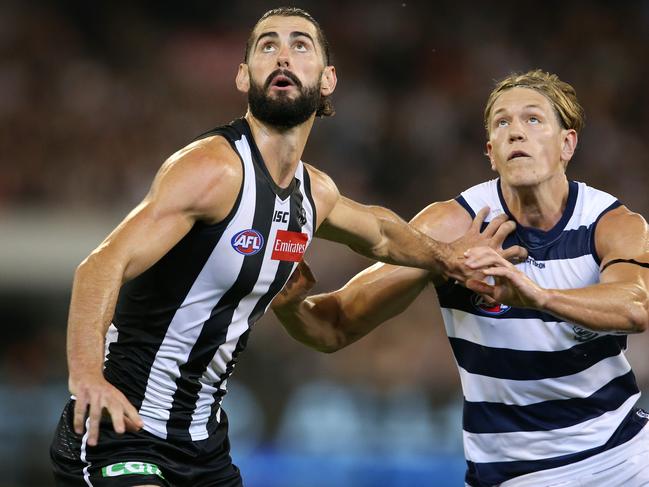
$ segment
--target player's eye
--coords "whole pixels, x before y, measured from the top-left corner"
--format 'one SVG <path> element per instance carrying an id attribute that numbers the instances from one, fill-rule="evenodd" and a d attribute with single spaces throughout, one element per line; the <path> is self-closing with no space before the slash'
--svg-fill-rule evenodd
<path id="1" fill-rule="evenodd" d="M 536 124 L 540 123 L 540 121 L 537 117 L 533 116 L 532 116 L 527 120 L 532 124 Z"/>
<path id="2" fill-rule="evenodd" d="M 496 125 L 499 127 L 502 127 L 507 126 L 508 122 L 506 119 L 500 119 L 496 121 Z"/>
<path id="3" fill-rule="evenodd" d="M 273 52 L 275 49 L 275 45 L 272 43 L 267 43 L 262 46 L 262 52 Z"/>
<path id="4" fill-rule="evenodd" d="M 308 49 L 307 45 L 303 42 L 297 42 L 294 47 L 295 47 L 296 50 L 300 52 L 306 52 Z"/>

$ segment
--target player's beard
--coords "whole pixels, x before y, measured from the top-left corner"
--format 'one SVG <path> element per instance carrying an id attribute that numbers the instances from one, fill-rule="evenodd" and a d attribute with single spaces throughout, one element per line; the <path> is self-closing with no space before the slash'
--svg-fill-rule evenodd
<path id="1" fill-rule="evenodd" d="M 261 121 L 282 130 L 287 130 L 303 123 L 317 110 L 321 98 L 319 81 L 315 86 L 305 87 L 293 73 L 278 69 L 268 77 L 263 87 L 251 79 L 248 95 L 248 102 L 252 115 Z M 272 80 L 278 75 L 284 75 L 292 80 L 299 92 L 297 98 L 291 99 L 286 92 L 278 92 L 274 98 L 269 95 L 269 90 Z"/>

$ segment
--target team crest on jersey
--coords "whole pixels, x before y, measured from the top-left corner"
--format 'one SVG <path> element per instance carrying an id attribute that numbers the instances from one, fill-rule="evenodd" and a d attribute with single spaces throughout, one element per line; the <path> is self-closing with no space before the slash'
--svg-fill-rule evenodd
<path id="1" fill-rule="evenodd" d="M 474 294 L 471 299 L 473 306 L 480 312 L 485 314 L 494 316 L 503 314 L 512 308 L 510 306 L 498 303 L 492 304 L 487 303 L 483 297 L 477 294 Z"/>
<path id="2" fill-rule="evenodd" d="M 576 341 L 583 342 L 589 341 L 599 336 L 599 334 L 590 330 L 585 329 L 575 325 L 572 328 L 574 334 L 574 338 Z"/>
<path id="3" fill-rule="evenodd" d="M 257 231 L 253 229 L 248 229 L 239 232 L 231 238 L 231 246 L 239 253 L 247 256 L 256 254 L 263 248 L 264 242 L 263 236 Z"/>

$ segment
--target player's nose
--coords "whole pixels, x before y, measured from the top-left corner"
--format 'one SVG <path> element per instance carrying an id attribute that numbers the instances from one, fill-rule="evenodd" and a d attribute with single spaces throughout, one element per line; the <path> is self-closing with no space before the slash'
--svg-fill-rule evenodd
<path id="1" fill-rule="evenodd" d="M 277 66 L 280 67 L 288 67 L 290 64 L 290 54 L 289 56 L 290 51 L 288 46 L 282 45 L 284 46 L 281 46 L 278 52 L 277 61 Z"/>

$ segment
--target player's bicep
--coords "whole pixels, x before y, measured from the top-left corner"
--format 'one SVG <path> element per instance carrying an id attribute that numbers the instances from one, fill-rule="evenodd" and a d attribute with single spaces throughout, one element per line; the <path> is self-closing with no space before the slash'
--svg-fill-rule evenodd
<path id="1" fill-rule="evenodd" d="M 602 217 L 596 228 L 595 239 L 596 249 L 601 262 L 600 281 L 604 283 L 619 282 L 639 282 L 649 287 L 649 230 L 646 222 L 642 216 L 631 212 L 623 206 L 611 211 Z"/>
<path id="2" fill-rule="evenodd" d="M 198 219 L 217 221 L 225 217 L 232 207 L 236 198 L 240 176 L 227 161 L 218 158 L 224 154 L 199 147 L 193 150 L 182 151 L 164 164 L 157 175 L 147 196 L 118 226 L 90 256 L 102 259 L 122 269 L 124 281 L 140 274 L 156 262 L 187 234 Z"/>
<path id="3" fill-rule="evenodd" d="M 156 262 L 176 244 L 192 227 L 194 220 L 190 213 L 177 209 L 162 209 L 154 202 L 145 200 L 133 210 L 94 252 L 123 269 L 123 281 L 129 280 L 142 273 Z"/>

